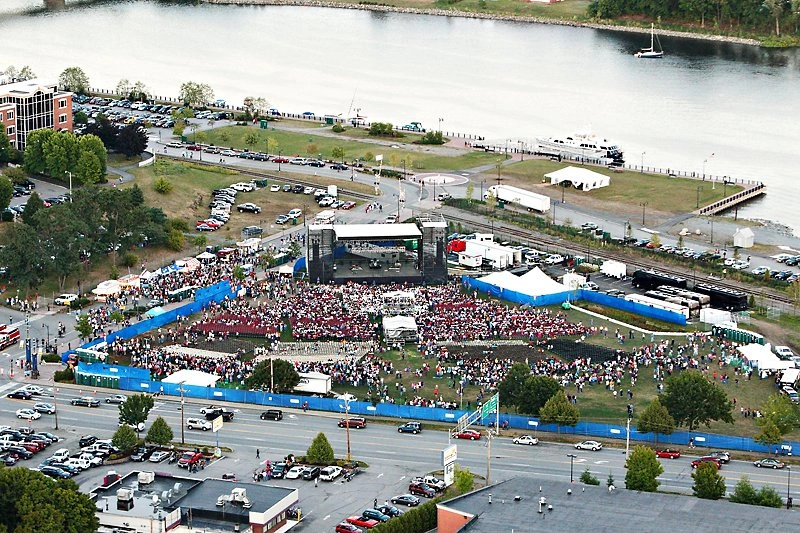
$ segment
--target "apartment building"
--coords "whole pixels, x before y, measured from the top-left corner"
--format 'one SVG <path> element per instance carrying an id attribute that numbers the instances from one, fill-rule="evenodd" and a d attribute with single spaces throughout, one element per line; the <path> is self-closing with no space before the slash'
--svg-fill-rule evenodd
<path id="1" fill-rule="evenodd" d="M 28 134 L 38 129 L 49 128 L 57 130 L 72 130 L 73 126 L 72 107 L 72 93 L 58 90 L 57 83 L 46 83 L 36 79 L 0 85 L 0 123 L 4 127 L 13 147 L 24 150 Z"/>

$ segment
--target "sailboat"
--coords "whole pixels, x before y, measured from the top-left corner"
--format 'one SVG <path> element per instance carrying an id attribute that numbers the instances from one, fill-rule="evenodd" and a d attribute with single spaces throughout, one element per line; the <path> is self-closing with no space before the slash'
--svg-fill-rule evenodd
<path id="1" fill-rule="evenodd" d="M 654 40 L 658 39 L 654 31 L 654 24 L 651 24 L 651 46 L 648 48 L 644 48 L 634 54 L 635 57 L 640 58 L 663 58 L 663 51 L 661 48 L 660 41 L 658 42 L 659 46 L 659 51 L 654 46 Z"/>

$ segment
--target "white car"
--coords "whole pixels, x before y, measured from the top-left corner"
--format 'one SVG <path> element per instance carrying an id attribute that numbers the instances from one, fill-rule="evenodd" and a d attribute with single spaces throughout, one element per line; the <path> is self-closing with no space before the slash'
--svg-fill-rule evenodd
<path id="1" fill-rule="evenodd" d="M 33 407 L 34 410 L 40 413 L 51 414 L 55 414 L 56 410 L 55 406 L 52 404 L 44 402 L 39 402 L 41 403 L 36 403 Z"/>
<path id="2" fill-rule="evenodd" d="M 564 261 L 564 257 L 562 255 L 558 254 L 551 254 L 551 255 L 547 257 L 544 261 L 545 264 L 552 265 L 558 264 L 563 262 Z"/>
<path id="3" fill-rule="evenodd" d="M 751 274 L 758 276 L 764 275 L 770 269 L 765 266 L 760 266 L 751 270 Z"/>
<path id="4" fill-rule="evenodd" d="M 521 436 L 514 438 L 513 441 L 514 444 L 523 445 L 537 445 L 539 441 L 537 437 L 532 436 L 528 435 L 521 435 Z"/>
<path id="5" fill-rule="evenodd" d="M 71 293 L 65 293 L 55 298 L 54 303 L 57 305 L 69 305 L 78 299 L 78 295 Z"/>
<path id="6" fill-rule="evenodd" d="M 276 184 L 272 184 L 274 185 L 271 185 L 270 190 L 272 192 L 279 192 L 281 189 L 280 185 Z"/>
<path id="7" fill-rule="evenodd" d="M 64 462 L 64 463 L 78 468 L 83 471 L 88 470 L 92 465 L 88 460 L 81 458 L 71 457 Z"/>
<path id="8" fill-rule="evenodd" d="M 290 164 L 299 165 L 305 165 L 308 163 L 308 159 L 299 157 L 298 158 L 294 158 L 289 161 Z"/>
<path id="9" fill-rule="evenodd" d="M 587 440 L 589 441 L 584 441 L 576 444 L 575 447 L 576 449 L 585 450 L 598 451 L 602 449 L 602 443 L 595 441 Z"/>
<path id="10" fill-rule="evenodd" d="M 159 463 L 163 461 L 169 457 L 170 453 L 166 451 L 156 451 L 150 456 L 149 461 L 155 463 Z"/>
<path id="11" fill-rule="evenodd" d="M 342 474 L 343 471 L 341 467 L 335 466 L 328 466 L 321 470 L 319 478 L 324 481 L 333 481 Z"/>
<path id="12" fill-rule="evenodd" d="M 120 394 L 116 394 L 106 398 L 104 403 L 113 404 L 121 404 L 127 401 L 127 397 L 124 395 Z"/>
<path id="13" fill-rule="evenodd" d="M 181 148 L 183 147 L 182 143 L 174 141 L 173 142 L 169 142 L 166 146 L 170 148 Z"/>
<path id="14" fill-rule="evenodd" d="M 301 216 L 303 212 L 298 208 L 297 208 L 290 210 L 286 215 L 287 217 L 291 219 L 295 219 Z"/>
<path id="15" fill-rule="evenodd" d="M 294 466 L 284 475 L 285 479 L 298 479 L 302 474 L 305 470 L 306 466 L 301 466 Z"/>
<path id="16" fill-rule="evenodd" d="M 104 458 L 88 453 L 81 453 L 78 457 L 78 459 L 83 460 L 89 463 L 90 467 L 96 467 L 101 466 L 104 462 Z"/>
<path id="17" fill-rule="evenodd" d="M 385 223 L 390 224 L 392 224 L 396 222 L 397 220 L 397 215 L 393 214 L 392 215 L 388 215 L 385 220 Z"/>
<path id="18" fill-rule="evenodd" d="M 19 390 L 21 390 L 25 391 L 33 395 L 40 395 L 44 394 L 44 390 L 42 387 L 35 385 L 31 384 L 27 384 L 29 385 L 26 385 Z"/>
<path id="19" fill-rule="evenodd" d="M 188 429 L 199 429 L 205 431 L 212 429 L 212 424 L 210 421 L 196 418 L 189 418 L 186 423 Z"/>
<path id="20" fill-rule="evenodd" d="M 21 419 L 36 420 L 41 418 L 41 414 L 33 409 L 26 408 L 24 409 L 20 409 L 16 411 L 17 418 Z"/>
<path id="21" fill-rule="evenodd" d="M 232 188 L 240 192 L 249 192 L 254 191 L 256 187 L 253 184 L 249 183 L 239 182 L 241 183 L 236 183 L 230 186 Z"/>

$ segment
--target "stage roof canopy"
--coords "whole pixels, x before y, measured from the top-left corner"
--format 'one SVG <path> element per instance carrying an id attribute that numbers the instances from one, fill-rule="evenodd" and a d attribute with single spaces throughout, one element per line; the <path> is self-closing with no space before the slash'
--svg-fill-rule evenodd
<path id="1" fill-rule="evenodd" d="M 422 235 L 418 227 L 412 223 L 402 223 L 398 224 L 353 224 L 331 225 L 334 231 L 338 240 L 383 239 L 391 240 L 400 239 L 420 239 Z"/>

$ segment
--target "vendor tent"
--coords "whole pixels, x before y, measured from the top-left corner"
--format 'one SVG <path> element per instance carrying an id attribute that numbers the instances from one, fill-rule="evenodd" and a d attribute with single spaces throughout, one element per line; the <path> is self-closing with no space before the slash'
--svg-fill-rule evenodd
<path id="1" fill-rule="evenodd" d="M 584 168 L 568 166 L 559 170 L 545 174 L 545 178 L 549 178 L 552 184 L 558 184 L 569 183 L 577 189 L 584 191 L 589 191 L 598 188 L 610 186 L 610 177 Z"/>
<path id="2" fill-rule="evenodd" d="M 558 304 L 570 299 L 571 294 L 563 285 L 552 279 L 538 268 L 535 268 L 519 278 L 508 271 L 496 272 L 479 279 L 466 277 L 462 278 L 469 287 L 520 304 L 527 304 L 536 306 Z"/>
<path id="3" fill-rule="evenodd" d="M 600 269 L 601 273 L 607 276 L 612 277 L 619 279 L 625 278 L 626 274 L 626 265 L 621 262 L 613 260 L 605 260 L 602 265 Z"/>
<path id="4" fill-rule="evenodd" d="M 192 272 L 200 267 L 200 262 L 195 258 L 190 257 L 177 260 L 175 263 L 179 268 L 181 272 Z"/>
<path id="5" fill-rule="evenodd" d="M 196 256 L 196 259 L 200 261 L 201 263 L 206 264 L 212 263 L 216 261 L 217 258 L 216 255 L 208 252 L 202 252 L 202 253 Z"/>
<path id="6" fill-rule="evenodd" d="M 562 285 L 566 287 L 569 290 L 576 290 L 580 288 L 587 281 L 586 277 L 576 273 L 565 273 L 562 278 Z"/>
<path id="7" fill-rule="evenodd" d="M 763 345 L 757 344 L 748 344 L 743 346 L 739 346 L 737 349 L 747 365 L 762 372 L 768 372 L 787 369 L 795 366 L 794 362 L 781 360 L 772 351 L 770 344 Z"/>
<path id="8" fill-rule="evenodd" d="M 116 280 L 108 280 L 100 283 L 96 288 L 91 291 L 95 296 L 97 301 L 106 301 L 108 297 L 118 294 L 121 290 L 120 283 Z"/>
<path id="9" fill-rule="evenodd" d="M 782 372 L 780 379 L 780 384 L 785 385 L 789 385 L 793 386 L 797 382 L 800 377 L 800 369 L 791 368 Z"/>
<path id="10" fill-rule="evenodd" d="M 136 274 L 129 274 L 122 277 L 117 280 L 120 285 L 124 287 L 140 287 L 140 275 Z"/>
<path id="11" fill-rule="evenodd" d="M 386 315 L 383 319 L 383 324 L 384 336 L 388 342 L 412 342 L 417 340 L 418 334 L 417 324 L 413 317 L 399 315 L 390 317 Z"/>
<path id="12" fill-rule="evenodd" d="M 160 315 L 165 313 L 167 311 L 162 308 L 163 307 L 158 306 L 152 308 L 145 312 L 145 315 L 152 318 Z"/>
<path id="13" fill-rule="evenodd" d="M 174 373 L 161 380 L 167 383 L 183 384 L 189 386 L 213 387 L 220 378 L 219 376 L 195 370 L 184 369 Z"/>
<path id="14" fill-rule="evenodd" d="M 561 293 L 564 292 L 564 286 L 551 278 L 537 267 L 520 277 L 526 294 L 533 296 L 538 296 Z"/>

